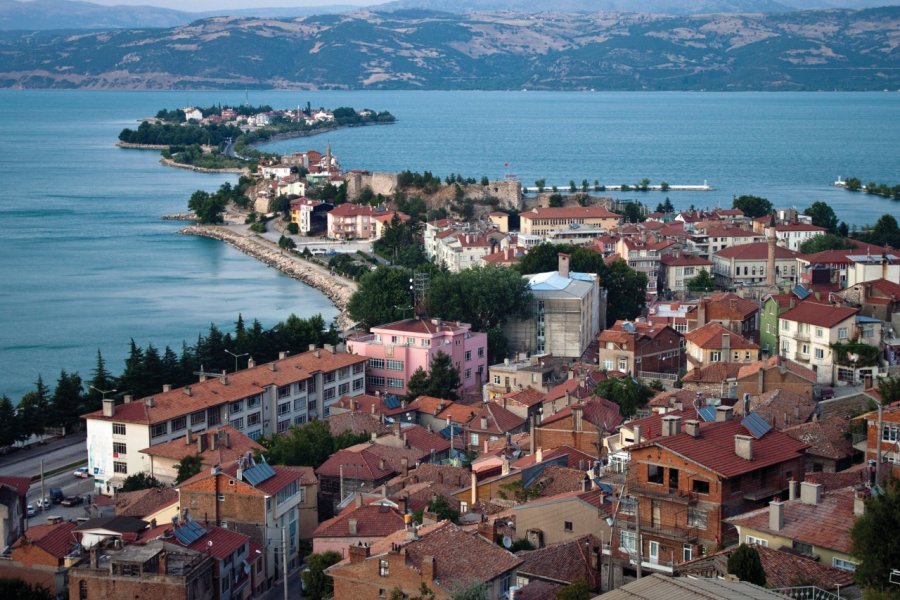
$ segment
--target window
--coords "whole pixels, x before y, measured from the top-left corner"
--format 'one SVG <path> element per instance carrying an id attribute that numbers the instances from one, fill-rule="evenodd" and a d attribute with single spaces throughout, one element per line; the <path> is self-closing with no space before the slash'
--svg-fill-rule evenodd
<path id="1" fill-rule="evenodd" d="M 696 508 L 689 507 L 687 515 L 687 523 L 689 527 L 694 527 L 705 530 L 707 526 L 707 512 Z"/>
<path id="2" fill-rule="evenodd" d="M 822 338 L 824 334 L 823 329 L 818 327 L 817 327 L 815 331 L 815 337 L 820 338 Z"/>
<path id="3" fill-rule="evenodd" d="M 80 580 L 79 583 L 79 600 L 88 600 L 88 584 L 86 580 Z"/>
<path id="4" fill-rule="evenodd" d="M 692 490 L 699 494 L 709 494 L 710 485 L 708 481 L 702 480 L 693 480 L 692 485 Z"/>
<path id="5" fill-rule="evenodd" d="M 471 350 L 466 350 L 465 353 L 465 360 L 467 361 L 471 361 L 472 359 L 472 354 Z"/>
<path id="6" fill-rule="evenodd" d="M 247 409 L 254 408 L 260 404 L 261 399 L 261 395 L 257 395 L 251 397 L 247 399 Z"/>
<path id="7" fill-rule="evenodd" d="M 422 339 L 421 341 L 421 345 L 424 347 L 430 347 L 431 343 L 431 340 L 429 339 Z"/>
<path id="8" fill-rule="evenodd" d="M 335 396 L 336 392 L 334 387 L 330 387 L 332 388 L 326 388 L 323 393 L 323 399 L 326 400 L 333 399 Z"/>
<path id="9" fill-rule="evenodd" d="M 126 474 L 128 473 L 127 467 L 127 463 L 120 461 L 114 461 L 113 465 L 114 469 L 113 469 L 115 473 Z"/>
<path id="10" fill-rule="evenodd" d="M 224 501 L 225 501 L 225 495 L 223 494 L 218 494 L 217 496 L 217 500 L 221 502 Z"/>
<path id="11" fill-rule="evenodd" d="M 114 442 L 113 445 L 113 452 L 116 454 L 127 454 L 126 443 Z"/>
<path id="12" fill-rule="evenodd" d="M 483 358 L 484 356 L 484 347 L 479 347 L 477 350 L 477 354 L 478 358 Z"/>
<path id="13" fill-rule="evenodd" d="M 839 569 L 852 572 L 855 571 L 857 565 L 853 562 L 838 558 L 834 557 L 832 566 Z"/>
<path id="14" fill-rule="evenodd" d="M 604 359 L 604 369 L 609 371 L 614 369 L 614 364 L 613 360 L 606 359 L 605 361 Z"/>
<path id="15" fill-rule="evenodd" d="M 368 367 L 371 369 L 384 369 L 385 365 L 385 362 L 383 358 L 368 358 Z"/>
<path id="16" fill-rule="evenodd" d="M 838 339 L 841 340 L 847 339 L 848 335 L 848 331 L 846 327 L 842 327 L 838 329 Z"/>
<path id="17" fill-rule="evenodd" d="M 494 375 L 493 378 L 493 382 L 495 385 L 499 385 L 500 383 L 500 376 L 498 375 Z"/>
<path id="18" fill-rule="evenodd" d="M 305 380 L 303 381 L 296 382 L 296 393 L 302 393 L 306 392 L 307 387 L 307 383 Z"/>
<path id="19" fill-rule="evenodd" d="M 404 362 L 397 360 L 386 360 L 386 368 L 389 370 L 400 371 L 404 371 Z"/>
<path id="20" fill-rule="evenodd" d="M 289 402 L 278 404 L 277 411 L 278 416 L 283 415 L 291 411 L 291 403 Z"/>
<path id="21" fill-rule="evenodd" d="M 331 371 L 324 374 L 323 378 L 325 383 L 330 383 L 334 382 L 336 378 L 336 374 L 335 371 Z"/>
<path id="22" fill-rule="evenodd" d="M 282 433 L 286 432 L 289 428 L 291 424 L 290 418 L 285 420 L 278 421 L 277 426 L 277 432 Z"/>
<path id="23" fill-rule="evenodd" d="M 473 369 L 469 368 L 465 370 L 465 379 L 469 380 L 470 379 L 472 378 L 472 370 Z"/>
<path id="24" fill-rule="evenodd" d="M 344 379 L 350 376 L 350 368 L 348 367 L 343 367 L 338 370 L 338 376 L 340 379 Z"/>
<path id="25" fill-rule="evenodd" d="M 683 561 L 686 562 L 692 560 L 693 551 L 693 547 L 689 544 L 685 543 L 683 546 Z"/>
<path id="26" fill-rule="evenodd" d="M 276 506 L 279 506 L 298 493 L 300 488 L 298 479 L 284 486 L 276 495 Z"/>
<path id="27" fill-rule="evenodd" d="M 294 419 L 294 425 L 301 425 L 306 423 L 308 418 L 304 415 L 299 415 L 301 416 L 296 416 Z"/>
<path id="28" fill-rule="evenodd" d="M 207 410 L 207 422 L 208 426 L 213 426 L 219 424 L 221 419 L 221 414 L 220 407 L 216 406 L 217 407 L 212 407 Z"/>
<path id="29" fill-rule="evenodd" d="M 390 573 L 389 568 L 389 560 L 380 559 L 379 562 L 379 575 L 383 577 L 388 577 Z"/>
<path id="30" fill-rule="evenodd" d="M 570 521 L 564 521 L 564 531 L 567 532 L 572 532 L 573 530 L 573 523 Z"/>
<path id="31" fill-rule="evenodd" d="M 173 432 L 182 430 L 186 428 L 186 424 L 187 420 L 185 416 L 176 418 L 172 422 L 172 430 Z"/>
<path id="32" fill-rule="evenodd" d="M 206 422 L 206 411 L 199 411 L 192 414 L 190 420 L 192 425 L 202 424 Z"/>
<path id="33" fill-rule="evenodd" d="M 239 418 L 237 418 L 231 421 L 231 425 L 236 429 L 238 430 L 243 429 L 244 421 L 243 417 Z"/>
<path id="34" fill-rule="evenodd" d="M 260 438 L 262 434 L 261 430 L 253 430 L 255 431 L 248 432 L 247 435 L 249 438 L 255 441 L 259 439 Z"/>
<path id="35" fill-rule="evenodd" d="M 637 550 L 637 534 L 631 531 L 623 530 L 620 533 L 620 549 L 629 553 L 635 553 Z"/>
<path id="36" fill-rule="evenodd" d="M 239 400 L 231 403 L 229 410 L 230 414 L 241 412 L 243 409 L 243 400 Z"/>
<path id="37" fill-rule="evenodd" d="M 247 416 L 247 422 L 248 426 L 259 424 L 261 419 L 261 416 L 259 412 L 257 412 Z"/>
<path id="38" fill-rule="evenodd" d="M 789 329 L 789 322 L 787 321 L 781 321 L 781 329 L 785 331 L 788 331 Z"/>
<path id="39" fill-rule="evenodd" d="M 900 428 L 896 426 L 884 425 L 882 432 L 882 441 L 894 442 L 898 441 L 898 432 L 900 432 Z"/>
<path id="40" fill-rule="evenodd" d="M 386 385 L 388 388 L 401 389 L 404 387 L 404 383 L 402 379 L 398 378 L 386 378 Z"/>
<path id="41" fill-rule="evenodd" d="M 621 498 L 619 509 L 623 515 L 634 515 L 637 510 L 637 498 L 626 496 Z"/>
<path id="42" fill-rule="evenodd" d="M 754 536 L 746 535 L 745 540 L 746 544 L 751 545 L 759 545 L 764 547 L 768 547 L 768 541 L 764 539 L 755 537 Z"/>
<path id="43" fill-rule="evenodd" d="M 278 388 L 277 394 L 277 397 L 280 399 L 290 396 L 290 386 L 289 385 Z"/>
<path id="44" fill-rule="evenodd" d="M 649 483 L 659 484 L 663 484 L 663 476 L 664 472 L 663 467 L 656 465 L 647 465 L 647 479 Z"/>
<path id="45" fill-rule="evenodd" d="M 824 349 L 820 348 L 815 348 L 814 351 L 814 355 L 816 359 L 824 359 Z"/>
<path id="46" fill-rule="evenodd" d="M 810 544 L 794 540 L 792 544 L 792 548 L 799 553 L 809 555 L 813 555 L 813 546 Z"/>
<path id="47" fill-rule="evenodd" d="M 714 351 L 710 352 L 710 360 L 713 362 L 717 362 L 721 361 L 721 352 L 719 351 Z"/>
<path id="48" fill-rule="evenodd" d="M 376 376 L 370 375 L 366 377 L 368 387 L 384 387 L 385 383 L 385 378 L 382 376 Z"/>
<path id="49" fill-rule="evenodd" d="M 352 373 L 355 374 L 359 374 L 364 372 L 365 368 L 365 364 L 361 362 L 353 365 L 352 369 Z"/>
<path id="50" fill-rule="evenodd" d="M 113 423 L 113 435 L 126 435 L 126 425 L 123 423 Z"/>
<path id="51" fill-rule="evenodd" d="M 364 385 L 364 378 L 360 377 L 360 378 L 355 379 L 352 384 L 352 389 L 355 391 L 362 389 L 363 389 Z"/>
<path id="52" fill-rule="evenodd" d="M 801 345 L 801 354 L 807 356 L 809 355 L 809 345 L 805 343 Z"/>
<path id="53" fill-rule="evenodd" d="M 151 427 L 151 437 L 155 438 L 166 435 L 167 431 L 167 422 L 156 424 Z"/>
<path id="54" fill-rule="evenodd" d="M 338 386 L 338 394 L 339 396 L 343 396 L 347 394 L 350 390 L 350 383 L 343 383 Z"/>

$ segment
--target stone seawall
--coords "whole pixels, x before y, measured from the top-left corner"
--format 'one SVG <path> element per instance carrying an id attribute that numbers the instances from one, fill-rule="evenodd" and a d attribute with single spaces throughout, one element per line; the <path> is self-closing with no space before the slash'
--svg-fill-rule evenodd
<path id="1" fill-rule="evenodd" d="M 350 298 L 357 289 L 357 282 L 332 273 L 327 269 L 281 249 L 274 243 L 251 232 L 237 231 L 224 226 L 193 225 L 180 230 L 183 234 L 200 236 L 224 241 L 238 250 L 320 291 L 328 297 L 340 312 L 337 320 L 340 327 L 344 328 L 350 325 L 352 321 L 346 311 Z"/>
<path id="2" fill-rule="evenodd" d="M 169 167 L 178 168 L 189 170 L 202 173 L 225 173 L 242 174 L 249 171 L 243 168 L 232 168 L 212 169 L 193 166 L 176 162 L 170 159 L 162 157 L 159 162 L 164 165 Z"/>

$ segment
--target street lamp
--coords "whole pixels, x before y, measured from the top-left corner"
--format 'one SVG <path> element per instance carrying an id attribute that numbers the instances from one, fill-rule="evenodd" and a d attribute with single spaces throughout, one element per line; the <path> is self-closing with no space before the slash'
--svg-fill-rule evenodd
<path id="1" fill-rule="evenodd" d="M 106 394 L 109 394 L 117 392 L 117 389 L 107 390 L 102 390 L 90 384 L 89 388 L 101 393 L 102 397 L 103 400 L 107 399 L 105 398 Z"/>
<path id="2" fill-rule="evenodd" d="M 249 353 L 247 353 L 237 354 L 227 349 L 223 350 L 230 355 L 234 357 L 235 361 L 235 367 L 234 372 L 237 372 L 238 368 L 238 360 L 240 357 L 244 357 L 249 355 Z"/>

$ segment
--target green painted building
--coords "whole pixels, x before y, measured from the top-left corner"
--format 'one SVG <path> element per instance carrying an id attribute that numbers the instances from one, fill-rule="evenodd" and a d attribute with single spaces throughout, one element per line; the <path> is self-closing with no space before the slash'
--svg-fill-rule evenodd
<path id="1" fill-rule="evenodd" d="M 768 356 L 777 355 L 779 346 L 779 319 L 780 315 L 796 305 L 798 298 L 793 294 L 769 294 L 764 297 L 760 321 L 760 351 Z"/>

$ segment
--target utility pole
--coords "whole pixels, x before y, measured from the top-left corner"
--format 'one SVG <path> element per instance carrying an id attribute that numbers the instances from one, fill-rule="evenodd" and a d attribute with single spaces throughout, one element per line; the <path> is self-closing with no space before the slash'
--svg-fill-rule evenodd
<path id="1" fill-rule="evenodd" d="M 288 552 L 287 539 L 287 531 L 285 526 L 282 526 L 282 557 L 283 579 L 283 586 L 284 600 L 288 600 L 288 565 L 287 556 Z"/>
<path id="2" fill-rule="evenodd" d="M 41 490 L 41 504 L 43 507 L 43 510 L 47 510 L 48 506 L 43 506 L 45 495 L 44 484 L 44 461 L 41 457 L 40 464 L 40 468 Z"/>
<path id="3" fill-rule="evenodd" d="M 223 351 L 235 358 L 235 367 L 234 372 L 236 373 L 238 370 L 238 360 L 240 357 L 244 357 L 249 355 L 249 353 L 247 353 L 237 354 L 227 349 Z"/>

